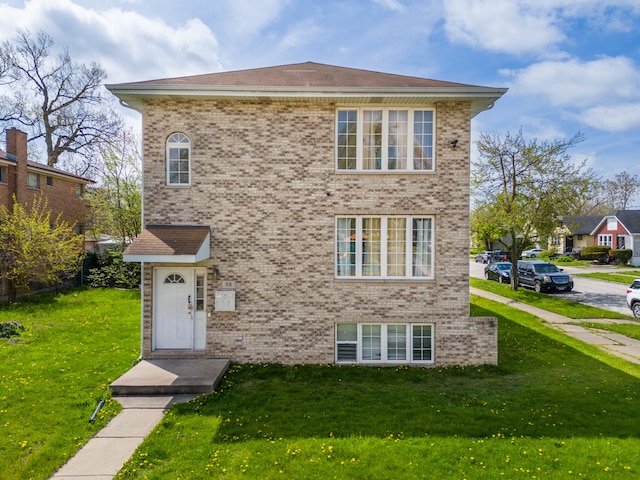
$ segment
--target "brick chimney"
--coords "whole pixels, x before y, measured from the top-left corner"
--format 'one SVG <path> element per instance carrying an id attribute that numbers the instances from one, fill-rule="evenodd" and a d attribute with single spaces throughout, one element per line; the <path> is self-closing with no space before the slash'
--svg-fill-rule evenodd
<path id="1" fill-rule="evenodd" d="M 8 154 L 15 156 L 16 164 L 16 177 L 15 190 L 16 200 L 20 202 L 27 198 L 25 197 L 27 186 L 27 134 L 15 128 L 11 128 L 6 131 L 6 145 Z"/>

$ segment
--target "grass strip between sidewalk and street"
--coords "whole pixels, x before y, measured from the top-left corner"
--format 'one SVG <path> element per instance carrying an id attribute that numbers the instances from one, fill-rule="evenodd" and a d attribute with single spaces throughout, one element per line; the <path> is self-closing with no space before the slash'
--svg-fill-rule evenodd
<path id="1" fill-rule="evenodd" d="M 589 273 L 582 273 L 574 274 L 574 276 L 578 276 L 582 277 L 589 278 L 611 282 L 624 284 L 628 286 L 632 284 L 635 279 L 640 278 L 640 271 L 633 273 L 626 273 L 622 272 L 618 273 L 601 273 L 597 272 Z"/>

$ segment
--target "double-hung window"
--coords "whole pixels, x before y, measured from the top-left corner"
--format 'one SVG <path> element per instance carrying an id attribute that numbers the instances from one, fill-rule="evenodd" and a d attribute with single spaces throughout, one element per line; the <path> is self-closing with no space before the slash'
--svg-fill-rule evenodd
<path id="1" fill-rule="evenodd" d="M 611 234 L 602 234 L 598 235 L 598 245 L 603 246 L 612 246 L 612 238 L 613 238 Z"/>
<path id="2" fill-rule="evenodd" d="M 336 217 L 335 276 L 339 278 L 387 278 L 410 279 L 432 279 L 434 267 L 433 241 L 434 237 L 434 217 L 391 216 L 383 217 L 354 216 L 354 217 Z"/>
<path id="3" fill-rule="evenodd" d="M 188 186 L 190 183 L 190 141 L 188 137 L 181 133 L 174 133 L 167 139 L 167 185 L 176 186 Z"/>
<path id="4" fill-rule="evenodd" d="M 355 323 L 337 323 L 336 328 L 336 348 L 335 361 L 341 363 L 432 363 L 434 339 L 432 324 L 377 324 Z"/>
<path id="5" fill-rule="evenodd" d="M 418 172 L 434 172 L 434 111 L 430 109 L 361 109 L 341 109 L 337 110 L 336 167 L 338 171 L 399 172 L 411 171 Z"/>

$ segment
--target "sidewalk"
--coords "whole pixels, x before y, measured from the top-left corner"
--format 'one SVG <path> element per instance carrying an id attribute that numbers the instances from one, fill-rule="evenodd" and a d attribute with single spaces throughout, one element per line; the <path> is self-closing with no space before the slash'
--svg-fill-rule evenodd
<path id="1" fill-rule="evenodd" d="M 604 330 L 588 329 L 573 324 L 583 321 L 590 321 L 573 319 L 491 293 L 478 288 L 470 287 L 470 293 L 479 296 L 528 312 L 542 319 L 555 328 L 577 339 L 600 348 L 611 354 L 640 365 L 640 341 L 615 333 Z M 593 319 L 594 322 L 606 324 L 620 323 L 639 324 L 630 318 L 629 320 L 609 319 Z"/>
<path id="2" fill-rule="evenodd" d="M 114 397 L 123 407 L 122 411 L 116 416 L 102 429 L 73 457 L 59 470 L 52 476 L 50 480 L 110 480 L 114 478 L 123 465 L 133 454 L 139 445 L 161 420 L 165 412 L 171 405 L 191 400 L 196 395 L 178 395 L 161 397 Z"/>

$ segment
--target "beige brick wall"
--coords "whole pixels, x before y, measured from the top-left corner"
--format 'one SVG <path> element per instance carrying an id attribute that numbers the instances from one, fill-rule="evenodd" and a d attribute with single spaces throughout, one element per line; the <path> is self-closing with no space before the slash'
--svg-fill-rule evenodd
<path id="1" fill-rule="evenodd" d="M 335 105 L 330 103 L 283 102 L 250 102 L 211 100 L 157 100 L 144 105 L 144 212 L 146 224 L 211 225 L 211 260 L 205 262 L 210 273 L 214 265 L 221 274 L 215 281 L 209 273 L 208 308 L 212 313 L 207 326 L 207 357 L 227 357 L 239 362 L 326 363 L 334 362 L 335 322 L 430 323 L 435 324 L 435 365 L 497 363 L 497 327 L 494 320 L 469 318 L 468 257 L 469 233 L 469 103 L 439 103 L 436 108 L 436 174 L 339 174 L 334 170 Z M 336 215 L 435 215 L 435 281 L 358 281 L 334 279 L 334 225 Z M 185 188 L 165 187 L 165 141 L 176 130 L 189 136 L 192 143 L 192 186 Z M 236 282 L 236 312 L 226 313 L 213 311 L 214 291 L 224 279 Z M 151 264 L 145 265 L 144 356 L 151 356 Z M 451 139 L 458 138 L 458 148 L 450 148 Z"/>

